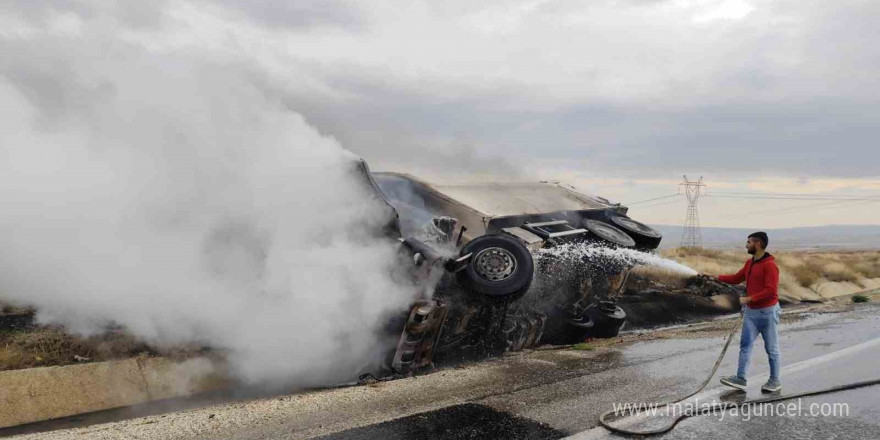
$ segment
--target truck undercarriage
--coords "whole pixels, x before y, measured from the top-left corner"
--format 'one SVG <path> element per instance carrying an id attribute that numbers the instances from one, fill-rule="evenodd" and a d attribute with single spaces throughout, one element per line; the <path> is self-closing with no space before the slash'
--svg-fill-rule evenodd
<path id="1" fill-rule="evenodd" d="M 662 236 L 654 230 L 626 216 L 627 208 L 602 198 L 583 194 L 557 183 L 434 186 L 406 174 L 372 173 L 362 161 L 360 169 L 380 197 L 396 213 L 394 224 L 389 226 L 389 233 L 401 242 L 401 251 L 412 263 L 408 276 L 421 292 L 408 311 L 390 319 L 385 330 L 391 338 L 398 334 L 396 345 L 389 350 L 383 374 L 408 375 L 433 366 L 435 362 L 486 356 L 533 347 L 541 343 L 566 344 L 579 342 L 589 337 L 614 337 L 625 323 L 626 314 L 615 302 L 623 290 L 632 265 L 606 251 L 621 248 L 650 252 L 658 246 Z M 571 253 L 563 250 L 576 246 L 601 248 L 607 252 Z"/>

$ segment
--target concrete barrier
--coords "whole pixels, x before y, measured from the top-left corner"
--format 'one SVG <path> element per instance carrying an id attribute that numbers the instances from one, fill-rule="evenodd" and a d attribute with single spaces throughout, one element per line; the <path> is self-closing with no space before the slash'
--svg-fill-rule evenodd
<path id="1" fill-rule="evenodd" d="M 830 299 L 840 296 L 844 296 L 880 289 L 880 278 L 873 278 L 869 279 L 863 279 L 856 282 L 840 282 L 822 281 L 816 284 L 812 287 L 819 295 L 826 299 Z"/>
<path id="2" fill-rule="evenodd" d="M 164 358 L 137 358 L 66 366 L 35 368 L 0 372 L 0 428 L 97 411 L 145 403 L 151 401 L 185 396 L 223 388 L 229 385 L 223 374 L 209 358 L 200 357 L 177 362 Z"/>

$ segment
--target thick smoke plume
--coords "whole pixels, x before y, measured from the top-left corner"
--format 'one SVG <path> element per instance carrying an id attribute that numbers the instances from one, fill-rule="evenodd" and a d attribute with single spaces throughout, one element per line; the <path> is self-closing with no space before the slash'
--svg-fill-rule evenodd
<path id="1" fill-rule="evenodd" d="M 377 329 L 390 312 L 402 311 L 413 296 L 412 288 L 394 283 L 388 274 L 397 263 L 394 242 L 374 235 L 388 220 L 385 208 L 373 199 L 355 173 L 356 158 L 332 138 L 321 135 L 300 116 L 268 95 L 257 84 L 266 81 L 244 55 L 225 50 L 221 56 L 209 50 L 165 49 L 136 33 L 156 23 L 131 23 L 131 17 L 151 17 L 114 3 L 109 16 L 94 8 L 37 10 L 39 5 L 5 19 L 17 24 L 0 32 L 0 206 L 0 301 L 37 307 L 39 322 L 63 325 L 80 335 L 101 332 L 111 322 L 156 345 L 197 343 L 228 351 L 233 372 L 246 381 L 309 385 L 346 379 L 376 359 Z M 82 2 L 75 5 L 108 6 L 108 2 Z"/>

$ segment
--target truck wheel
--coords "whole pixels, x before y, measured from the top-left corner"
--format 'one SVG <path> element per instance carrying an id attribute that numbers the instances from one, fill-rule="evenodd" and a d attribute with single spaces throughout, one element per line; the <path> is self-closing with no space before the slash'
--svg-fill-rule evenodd
<path id="1" fill-rule="evenodd" d="M 593 327 L 596 325 L 591 316 L 585 314 L 577 318 L 570 318 L 564 321 L 564 329 L 565 333 L 562 336 L 560 343 L 567 344 L 575 344 L 583 342 L 593 333 Z"/>
<path id="2" fill-rule="evenodd" d="M 662 234 L 649 226 L 625 216 L 610 216 L 609 221 L 629 235 L 634 240 L 636 248 L 651 250 L 656 249 L 659 245 L 662 239 Z"/>
<path id="3" fill-rule="evenodd" d="M 602 301 L 597 305 L 593 306 L 588 309 L 590 316 L 594 322 L 592 332 L 592 336 L 603 338 L 615 337 L 624 326 L 626 319 L 626 314 L 624 310 L 612 302 Z"/>
<path id="4" fill-rule="evenodd" d="M 460 282 L 476 292 L 498 299 L 510 299 L 515 296 L 522 296 L 531 284 L 534 272 L 534 265 L 532 257 L 526 246 L 513 238 L 501 235 L 486 235 L 470 241 L 461 251 L 461 256 L 473 254 L 468 261 L 466 269 L 458 272 Z"/>
<path id="5" fill-rule="evenodd" d="M 634 247 L 637 243 L 625 232 L 610 224 L 596 220 L 588 219 L 583 220 L 583 228 L 588 230 L 591 237 L 600 241 L 623 247 Z"/>
<path id="6" fill-rule="evenodd" d="M 544 331 L 543 342 L 553 344 L 573 344 L 582 342 L 591 335 L 594 322 L 587 310 L 576 311 L 570 307 L 563 307 L 557 304 L 546 309 L 547 321 Z"/>

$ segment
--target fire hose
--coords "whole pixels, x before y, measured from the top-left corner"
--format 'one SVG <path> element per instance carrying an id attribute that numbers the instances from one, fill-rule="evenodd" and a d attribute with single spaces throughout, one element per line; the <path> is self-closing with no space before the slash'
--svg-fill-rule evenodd
<path id="1" fill-rule="evenodd" d="M 673 420 L 671 424 L 657 429 L 638 431 L 612 426 L 606 419 L 610 415 L 619 411 L 614 409 L 605 412 L 600 415 L 598 420 L 602 426 L 610 431 L 627 435 L 642 436 L 656 435 L 668 432 L 675 428 L 678 423 L 685 419 L 693 416 L 714 413 L 718 411 L 725 411 L 731 408 L 740 408 L 753 405 L 757 405 L 835 392 L 871 386 L 880 385 L 880 379 L 852 383 L 818 390 L 786 395 L 776 395 L 737 403 L 735 402 L 715 403 L 700 410 L 682 414 Z M 716 373 L 728 349 L 731 342 L 742 324 L 743 318 L 742 313 L 730 332 L 724 345 L 709 375 L 696 390 L 684 396 L 670 401 L 649 404 L 645 407 L 656 407 L 679 403 L 703 391 L 707 386 Z"/>

